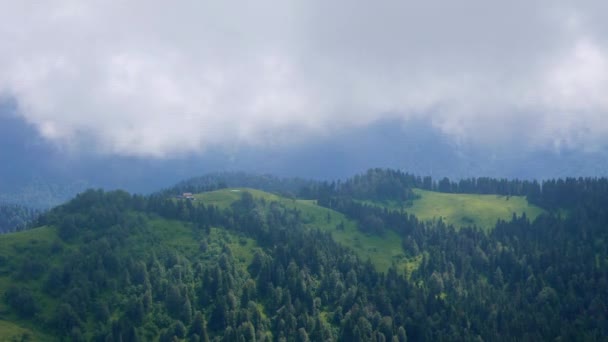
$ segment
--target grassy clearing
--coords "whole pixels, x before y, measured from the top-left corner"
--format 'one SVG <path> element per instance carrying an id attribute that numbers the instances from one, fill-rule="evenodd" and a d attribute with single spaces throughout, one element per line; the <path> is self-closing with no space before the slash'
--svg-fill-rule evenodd
<path id="1" fill-rule="evenodd" d="M 510 196 L 467 194 L 453 194 L 436 192 L 419 189 L 414 189 L 414 193 L 421 197 L 413 201 L 412 206 L 406 206 L 396 202 L 374 202 L 366 201 L 365 203 L 384 206 L 393 209 L 402 209 L 409 213 L 413 214 L 423 221 L 436 221 L 440 219 L 447 224 L 452 224 L 456 229 L 468 226 L 476 226 L 485 230 L 492 230 L 498 219 L 510 220 L 514 212 L 519 216 L 525 213 L 528 218 L 532 220 L 545 211 L 535 205 L 530 205 L 524 196 Z"/>
<path id="2" fill-rule="evenodd" d="M 521 196 L 480 195 L 474 194 L 449 194 L 415 189 L 414 192 L 422 197 L 414 201 L 412 207 L 407 210 L 418 217 L 423 220 L 436 220 L 441 219 L 445 222 L 453 225 L 457 228 L 474 225 L 485 230 L 491 230 L 495 225 L 498 219 L 509 220 L 514 213 L 519 216 L 525 213 L 528 218 L 532 220 L 543 213 L 543 209 L 533 205 L 530 205 L 525 197 Z"/>

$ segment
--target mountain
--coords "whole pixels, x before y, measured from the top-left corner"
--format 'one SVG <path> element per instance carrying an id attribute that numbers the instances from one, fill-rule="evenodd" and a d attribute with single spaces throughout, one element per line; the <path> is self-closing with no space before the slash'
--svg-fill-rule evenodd
<path id="1" fill-rule="evenodd" d="M 603 340 L 608 337 L 606 314 L 608 271 L 608 179 L 551 179 L 542 183 L 483 178 L 458 181 L 433 181 L 396 170 L 374 169 L 337 183 L 306 181 L 296 194 L 291 189 L 302 181 L 246 177 L 241 181 L 275 188 L 276 193 L 226 184 L 240 181 L 234 174 L 223 180 L 217 175 L 184 183 L 152 195 L 132 195 L 123 191 L 88 190 L 37 218 L 38 228 L 0 236 L 0 329 L 3 339 L 96 341 L 319 340 L 375 341 L 442 340 Z M 500 207 L 514 200 L 513 214 L 497 213 L 493 227 L 477 227 L 473 216 L 470 225 L 452 225 L 448 218 L 417 218 L 428 198 L 443 196 L 442 209 L 455 211 L 485 202 L 487 206 Z M 469 215 L 493 216 L 487 208 Z"/>
<path id="2" fill-rule="evenodd" d="M 184 179 L 212 172 L 227 172 L 244 171 L 255 174 L 271 174 L 287 177 L 327 180 L 344 178 L 372 167 L 400 169 L 414 174 L 459 179 L 477 175 L 499 178 L 542 179 L 585 176 L 605 176 L 608 169 L 608 151 L 583 152 L 574 150 L 561 150 L 555 151 L 539 150 L 529 151 L 520 146 L 498 149 L 494 147 L 480 147 L 456 143 L 425 122 L 412 120 L 405 123 L 391 120 L 379 121 L 367 127 L 339 130 L 303 142 L 268 146 L 244 146 L 220 147 L 198 154 L 179 155 L 154 158 L 102 154 L 91 144 L 68 148 L 59 146 L 41 137 L 36 129 L 15 113 L 15 104 L 0 104 L 0 158 L 6 166 L 0 169 L 0 202 L 16 204 L 39 208 L 47 208 L 60 204 L 87 188 L 123 189 L 138 193 L 150 193 Z"/>

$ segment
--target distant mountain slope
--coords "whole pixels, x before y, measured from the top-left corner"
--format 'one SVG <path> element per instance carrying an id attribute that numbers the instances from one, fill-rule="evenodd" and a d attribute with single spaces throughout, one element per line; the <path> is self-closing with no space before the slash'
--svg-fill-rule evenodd
<path id="1" fill-rule="evenodd" d="M 24 229 L 28 223 L 32 222 L 40 213 L 38 210 L 26 207 L 20 205 L 8 204 L 0 204 L 0 234 Z"/>

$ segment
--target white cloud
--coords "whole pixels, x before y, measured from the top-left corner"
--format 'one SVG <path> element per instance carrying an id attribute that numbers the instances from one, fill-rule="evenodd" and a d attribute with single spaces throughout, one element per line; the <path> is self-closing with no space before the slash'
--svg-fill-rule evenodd
<path id="1" fill-rule="evenodd" d="M 0 92 L 16 97 L 21 115 L 36 126 L 44 137 L 70 147 L 92 141 L 101 151 L 126 155 L 161 156 L 243 144 L 281 144 L 295 142 L 339 129 L 364 125 L 382 118 L 424 118 L 458 141 L 480 144 L 506 144 L 515 142 L 534 148 L 571 148 L 596 149 L 608 143 L 608 78 L 607 29 L 600 15 L 605 5 L 598 1 L 572 7 L 552 1 L 512 1 L 499 4 L 476 0 L 447 3 L 443 1 L 259 1 L 255 2 L 223 1 L 120 1 L 23 1 L 3 3 L 0 15 Z"/>

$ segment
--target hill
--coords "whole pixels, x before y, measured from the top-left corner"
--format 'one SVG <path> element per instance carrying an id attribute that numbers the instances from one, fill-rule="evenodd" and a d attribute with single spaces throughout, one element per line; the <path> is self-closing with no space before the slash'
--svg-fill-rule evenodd
<path id="1" fill-rule="evenodd" d="M 133 212 L 116 212 L 121 218 L 112 220 L 115 224 L 100 231 L 98 226 L 82 228 L 86 219 L 93 217 L 100 219 L 103 215 L 79 213 L 68 218 L 47 218 L 56 224 L 0 236 L 0 296 L 5 299 L 0 305 L 0 325 L 7 328 L 0 330 L 0 339 L 27 336 L 32 339 L 48 341 L 58 339 L 88 340 L 102 338 L 94 322 L 110 319 L 123 316 L 130 305 L 143 304 L 144 297 L 150 301 L 166 295 L 171 288 L 161 287 L 150 289 L 163 279 L 174 283 L 179 277 L 181 285 L 187 279 L 192 282 L 194 265 L 217 265 L 221 258 L 236 275 L 246 273 L 257 246 L 256 241 L 225 229 L 210 227 L 196 229 L 192 223 Z M 145 332 L 136 336 L 144 340 L 152 340 L 159 337 L 159 331 Z M 125 332 L 136 322 L 122 323 Z M 148 272 L 161 272 L 158 278 L 147 276 Z M 90 192 L 81 196 L 104 196 Z M 147 302 L 145 310 L 153 310 L 152 304 Z M 120 192 L 114 196 L 112 202 L 120 199 Z M 75 219 L 84 220 L 73 226 Z M 188 312 L 189 323 L 194 313 Z M 144 318 L 140 317 L 135 321 L 142 322 Z"/>
<path id="2" fill-rule="evenodd" d="M 441 221 L 427 222 L 400 210 L 365 203 L 413 199 L 418 191 L 410 186 L 419 180 L 394 171 L 375 170 L 346 183 L 314 184 L 304 191 L 307 197 L 285 197 L 250 188 L 229 188 L 195 194 L 195 200 L 178 199 L 166 193 L 144 196 L 115 191 L 90 190 L 38 217 L 36 229 L 0 235 L 0 339 L 76 341 L 294 341 L 516 340 L 605 340 L 608 335 L 606 312 L 608 273 L 608 180 L 602 179 L 558 180 L 540 188 L 517 188 L 524 183 L 513 182 L 499 191 L 528 191 L 534 201 L 547 206 L 534 221 L 522 215 L 501 220 L 489 232 L 465 227 L 457 230 Z M 555 208 L 569 211 L 565 218 Z M 502 186 L 499 181 L 484 184 Z"/>

